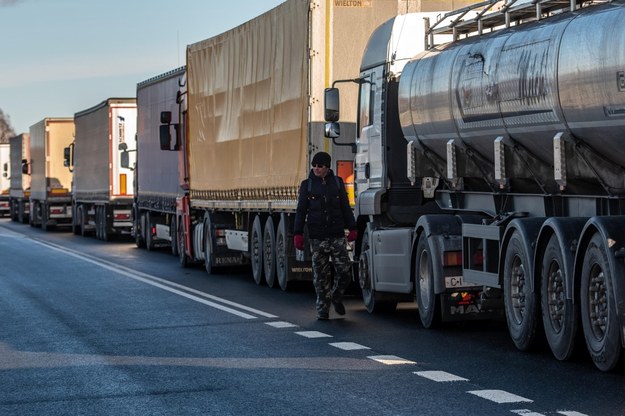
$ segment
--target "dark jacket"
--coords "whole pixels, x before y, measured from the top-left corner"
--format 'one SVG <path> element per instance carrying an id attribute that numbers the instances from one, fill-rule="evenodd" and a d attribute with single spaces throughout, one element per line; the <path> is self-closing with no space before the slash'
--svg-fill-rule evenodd
<path id="1" fill-rule="evenodd" d="M 335 175 L 330 169 L 324 179 L 315 176 L 311 168 L 308 179 L 301 182 L 298 199 L 298 204 L 294 224 L 294 234 L 303 234 L 304 224 L 308 223 L 308 237 L 314 239 L 323 239 L 333 237 L 345 237 L 345 229 L 356 230 L 356 221 L 349 203 L 345 186 L 341 178 Z"/>

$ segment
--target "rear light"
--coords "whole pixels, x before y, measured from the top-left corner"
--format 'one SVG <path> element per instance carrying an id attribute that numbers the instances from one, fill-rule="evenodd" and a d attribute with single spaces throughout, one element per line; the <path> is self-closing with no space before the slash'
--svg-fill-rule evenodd
<path id="1" fill-rule="evenodd" d="M 113 216 L 116 221 L 130 220 L 130 213 L 126 213 L 126 212 L 121 213 L 115 212 Z"/>
<path id="2" fill-rule="evenodd" d="M 479 250 L 475 252 L 473 256 L 473 264 L 476 266 L 482 266 L 484 260 L 483 251 Z"/>
<path id="3" fill-rule="evenodd" d="M 50 213 L 53 214 L 64 214 L 64 208 L 52 207 L 50 209 Z"/>
<path id="4" fill-rule="evenodd" d="M 462 264 L 462 252 L 460 251 L 448 251 L 444 253 L 443 264 L 445 266 L 461 266 Z"/>

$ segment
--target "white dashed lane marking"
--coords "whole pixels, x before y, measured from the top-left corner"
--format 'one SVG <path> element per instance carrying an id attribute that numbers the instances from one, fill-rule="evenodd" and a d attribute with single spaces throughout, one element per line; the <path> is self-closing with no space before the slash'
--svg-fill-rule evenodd
<path id="1" fill-rule="evenodd" d="M 287 328 L 298 327 L 298 325 L 283 321 L 276 321 L 274 322 L 266 322 L 266 324 L 272 327 L 277 328 Z"/>
<path id="2" fill-rule="evenodd" d="M 447 382 L 464 381 L 468 381 L 468 379 L 449 373 L 442 371 L 421 371 L 417 372 L 413 373 L 425 378 L 438 382 Z"/>
<path id="3" fill-rule="evenodd" d="M 331 346 L 344 350 L 354 350 L 369 349 L 371 348 L 352 342 L 339 342 L 335 343 L 330 343 Z"/>
<path id="4" fill-rule="evenodd" d="M 416 362 L 408 360 L 392 355 L 380 355 L 376 356 L 370 356 L 366 358 L 388 365 L 397 365 L 416 364 Z"/>
<path id="5" fill-rule="evenodd" d="M 469 391 L 466 393 L 472 394 L 485 399 L 498 403 L 507 403 L 530 402 L 534 401 L 529 399 L 504 391 L 500 390 L 476 390 L 474 391 Z"/>
<path id="6" fill-rule="evenodd" d="M 589 416 L 586 414 L 575 411 L 569 411 L 561 410 L 563 411 L 558 411 L 557 413 L 562 415 L 565 416 Z"/>
<path id="7" fill-rule="evenodd" d="M 298 331 L 300 332 L 295 332 L 295 334 L 308 338 L 315 338 L 332 337 L 332 335 L 327 334 L 317 331 Z"/>
<path id="8" fill-rule="evenodd" d="M 524 416 L 545 416 L 544 414 L 535 412 L 528 409 L 520 409 L 516 410 L 511 410 L 511 413 Z"/>

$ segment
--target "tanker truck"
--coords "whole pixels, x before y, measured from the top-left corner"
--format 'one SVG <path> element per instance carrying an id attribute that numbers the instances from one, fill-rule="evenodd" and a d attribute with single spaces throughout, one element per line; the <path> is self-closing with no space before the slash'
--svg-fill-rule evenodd
<path id="1" fill-rule="evenodd" d="M 323 90 L 332 77 L 356 76 L 358 72 L 358 59 L 372 30 L 388 18 L 397 14 L 407 2 L 313 2 L 306 0 L 288 0 L 275 8 L 227 32 L 188 46 L 186 63 L 187 79 L 179 95 L 181 120 L 177 123 L 169 110 L 161 113 L 161 149 L 181 151 L 183 164 L 180 169 L 184 194 L 177 201 L 177 242 L 180 261 L 183 266 L 190 262 L 203 263 L 209 274 L 232 266 L 251 265 L 254 282 L 286 290 L 291 281 L 313 280 L 309 251 L 297 252 L 292 244 L 292 228 L 300 182 L 308 176 L 312 154 L 321 150 L 332 153 L 332 169 L 349 184 L 353 169 L 353 144 L 330 141 L 323 136 Z M 350 119 L 355 120 L 356 88 L 345 100 L 354 104 Z"/>
<path id="2" fill-rule="evenodd" d="M 72 142 L 74 134 L 74 119 L 67 117 L 60 118 L 48 117 L 30 127 L 30 150 L 31 160 L 25 170 L 30 169 L 31 177 L 31 184 L 29 218 L 30 225 L 34 227 L 41 227 L 44 231 L 51 227 L 71 227 L 72 216 L 71 205 L 71 175 L 64 166 L 64 148 Z"/>
<path id="3" fill-rule="evenodd" d="M 95 234 L 97 239 L 107 240 L 112 236 L 130 236 L 132 228 L 131 213 L 133 198 L 134 173 L 131 167 L 134 163 L 134 156 L 137 115 L 135 98 L 109 98 L 94 106 L 75 114 L 76 134 L 74 142 L 68 145 L 65 150 L 65 164 L 73 174 L 71 207 L 73 216 L 72 229 L 74 234 L 85 236 Z M 128 167 L 122 167 L 122 153 L 127 159 L 124 164 Z"/>
<path id="4" fill-rule="evenodd" d="M 170 245 L 173 254 L 177 256 L 176 231 L 176 198 L 183 195 L 183 190 L 179 185 L 185 178 L 179 178 L 178 161 L 179 153 L 161 151 L 159 145 L 160 113 L 167 110 L 175 116 L 171 123 L 179 124 L 177 99 L 180 85 L 184 83 L 185 67 L 180 67 L 137 84 L 137 121 L 135 183 L 133 210 L 133 233 L 137 247 L 151 250 L 158 246 Z M 122 155 L 128 152 L 123 150 Z"/>
<path id="5" fill-rule="evenodd" d="M 355 166 L 356 215 L 362 235 L 357 245 L 358 277 L 368 311 L 395 307 L 398 301 L 416 301 L 421 322 L 426 329 L 447 321 L 502 316 L 514 345 L 521 350 L 529 350 L 543 337 L 558 360 L 567 360 L 584 342 L 597 369 L 612 371 L 621 359 L 625 338 L 625 152 L 619 141 L 625 137 L 625 54 L 621 53 L 625 39 L 625 2 L 593 3 L 544 1 L 521 4 L 510 1 L 494 12 L 495 2 L 486 2 L 445 15 L 431 25 L 422 38 L 429 48 L 414 57 L 396 54 L 401 42 L 416 39 L 395 38 L 394 20 L 382 25 L 370 38 L 361 63 L 359 112 Z M 326 89 L 326 135 L 340 136 L 340 104 L 338 88 Z M 452 41 L 441 45 L 432 40 L 443 34 L 452 36 Z"/>
<path id="6" fill-rule="evenodd" d="M 9 138 L 10 152 L 10 166 L 9 170 L 10 184 L 9 198 L 10 216 L 13 221 L 18 221 L 25 224 L 29 219 L 30 206 L 29 202 L 30 194 L 30 173 L 29 169 L 30 153 L 30 135 L 26 133 Z"/>

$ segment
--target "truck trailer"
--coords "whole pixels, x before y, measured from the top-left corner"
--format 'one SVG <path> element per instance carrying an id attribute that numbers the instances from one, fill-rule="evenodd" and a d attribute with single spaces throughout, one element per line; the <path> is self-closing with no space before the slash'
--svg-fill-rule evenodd
<path id="1" fill-rule="evenodd" d="M 313 279 L 309 252 L 296 252 L 292 242 L 292 229 L 299 185 L 307 176 L 313 153 L 322 150 L 332 154 L 332 169 L 349 184 L 353 169 L 353 144 L 330 141 L 324 137 L 323 91 L 333 77 L 352 77 L 358 74 L 358 59 L 372 30 L 388 18 L 397 14 L 407 2 L 314 2 L 306 0 L 289 0 L 275 8 L 227 32 L 188 46 L 186 63 L 187 81 L 180 94 L 180 123 L 170 123 L 171 113 L 163 112 L 162 149 L 182 151 L 184 164 L 181 168 L 184 194 L 177 203 L 178 250 L 182 266 L 191 261 L 203 263 L 208 273 L 227 267 L 251 264 L 254 282 L 287 289 L 290 281 Z M 355 120 L 356 87 L 351 94 L 345 96 L 346 104 L 352 103 L 349 119 Z M 356 128 L 354 122 L 345 129 Z"/>
<path id="2" fill-rule="evenodd" d="M 618 143 L 625 135 L 625 54 L 621 53 L 625 39 L 625 2 L 619 1 L 601 3 L 509 0 L 503 4 L 489 1 L 449 13 L 431 24 L 424 35 L 429 49 L 414 57 L 395 54 L 402 42 L 416 42 L 395 34 L 397 19 L 387 22 L 372 34 L 361 63 L 359 113 L 355 170 L 356 213 L 361 234 L 357 249 L 359 280 L 367 310 L 393 308 L 397 302 L 416 299 L 422 325 L 430 329 L 443 321 L 505 316 L 512 341 L 519 350 L 530 350 L 543 336 L 557 360 L 567 360 L 579 346 L 580 333 L 596 367 L 607 372 L 619 363 L 625 343 L 625 226 L 625 151 Z M 329 137 L 339 136 L 339 89 L 326 89 L 326 131 Z M 438 35 L 453 36 L 452 42 L 437 44 Z"/>
<path id="3" fill-rule="evenodd" d="M 9 194 L 10 194 L 10 143 L 0 143 L 0 167 L 1 171 L 0 182 L 0 217 L 9 216 L 10 212 Z"/>
<path id="4" fill-rule="evenodd" d="M 137 121 L 135 183 L 133 210 L 133 232 L 136 244 L 140 248 L 144 247 L 150 250 L 158 246 L 170 245 L 173 254 L 177 256 L 176 231 L 176 199 L 184 194 L 179 184 L 185 180 L 179 173 L 178 152 L 162 152 L 159 145 L 160 115 L 164 110 L 170 112 L 173 116 L 171 123 L 179 124 L 178 113 L 178 101 L 180 87 L 184 84 L 185 68 L 180 67 L 137 84 Z"/>
<path id="5" fill-rule="evenodd" d="M 10 152 L 10 166 L 9 170 L 10 182 L 9 202 L 11 220 L 25 223 L 29 221 L 30 205 L 29 201 L 30 197 L 30 136 L 28 132 L 9 138 Z"/>
<path id="6" fill-rule="evenodd" d="M 108 98 L 95 106 L 75 114 L 76 134 L 74 142 L 65 149 L 65 162 L 73 176 L 71 209 L 73 214 L 72 231 L 83 236 L 94 234 L 98 239 L 107 240 L 114 235 L 130 235 L 132 228 L 131 213 L 133 201 L 133 193 L 134 171 L 133 171 L 137 114 L 135 98 Z M 122 168 L 122 153 L 129 159 Z"/>
<path id="7" fill-rule="evenodd" d="M 30 162 L 31 182 L 29 222 L 31 226 L 41 227 L 44 231 L 50 227 L 63 226 L 71 226 L 72 215 L 71 206 L 71 175 L 64 166 L 64 148 L 72 142 L 74 134 L 74 118 L 44 118 L 44 119 L 30 127 Z"/>

